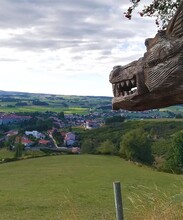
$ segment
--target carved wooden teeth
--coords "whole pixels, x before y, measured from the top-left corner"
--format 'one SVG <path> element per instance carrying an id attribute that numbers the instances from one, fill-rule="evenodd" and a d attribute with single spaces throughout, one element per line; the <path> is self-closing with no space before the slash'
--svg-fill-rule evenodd
<path id="1" fill-rule="evenodd" d="M 131 81 L 132 86 L 135 86 L 135 80 L 133 78 Z"/>
<path id="2" fill-rule="evenodd" d="M 113 92 L 115 97 L 123 96 L 127 96 L 133 94 L 137 91 L 136 82 L 136 81 L 133 77 L 133 79 L 120 82 L 121 83 L 113 84 Z"/>
<path id="3" fill-rule="evenodd" d="M 130 81 L 127 80 L 126 83 L 127 87 L 129 87 Z"/>
<path id="4" fill-rule="evenodd" d="M 122 83 L 121 81 L 121 85 L 123 88 L 125 84 L 124 80 Z"/>
<path id="5" fill-rule="evenodd" d="M 117 88 L 120 89 L 120 84 L 117 84 Z"/>
<path id="6" fill-rule="evenodd" d="M 131 80 L 122 81 L 122 82 L 118 84 L 120 84 L 122 88 L 130 88 L 136 86 L 136 84 L 135 79 L 131 79 Z"/>
<path id="7" fill-rule="evenodd" d="M 127 96 L 128 94 L 126 90 L 124 93 L 124 96 Z"/>

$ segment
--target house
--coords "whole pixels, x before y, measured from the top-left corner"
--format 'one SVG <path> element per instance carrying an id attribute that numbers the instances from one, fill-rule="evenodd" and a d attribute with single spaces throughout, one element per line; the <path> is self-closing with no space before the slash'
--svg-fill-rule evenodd
<path id="1" fill-rule="evenodd" d="M 41 133 L 37 131 L 25 131 L 26 136 L 27 135 L 31 135 L 37 139 L 41 139 L 46 138 L 44 137 L 46 136 Z"/>
<path id="2" fill-rule="evenodd" d="M 16 138 L 16 142 L 17 144 L 20 140 L 21 142 L 21 144 L 25 146 L 23 147 L 31 147 L 34 143 L 34 142 L 30 140 L 26 137 L 21 137 L 21 140 L 20 137 L 18 137 Z"/>
<path id="3" fill-rule="evenodd" d="M 29 120 L 32 118 L 29 116 L 21 116 L 13 114 L 9 114 L 1 113 L 0 116 L 0 125 L 5 125 L 15 123 L 19 123 L 23 121 Z"/>
<path id="4" fill-rule="evenodd" d="M 14 136 L 18 134 L 18 131 L 16 130 L 11 130 L 5 133 L 7 138 L 8 137 Z"/>
<path id="5" fill-rule="evenodd" d="M 64 140 L 64 144 L 67 146 L 71 146 L 75 143 L 76 137 L 74 133 L 70 132 L 69 132 L 65 134 Z"/>
<path id="6" fill-rule="evenodd" d="M 9 131 L 3 134 L 5 134 L 5 137 L 4 137 L 6 141 L 10 140 L 10 138 L 16 136 L 18 133 L 19 132 L 15 130 L 11 130 Z"/>
<path id="7" fill-rule="evenodd" d="M 97 128 L 100 126 L 94 121 L 90 120 L 86 120 L 84 123 L 84 128 L 86 129 L 90 129 Z"/>

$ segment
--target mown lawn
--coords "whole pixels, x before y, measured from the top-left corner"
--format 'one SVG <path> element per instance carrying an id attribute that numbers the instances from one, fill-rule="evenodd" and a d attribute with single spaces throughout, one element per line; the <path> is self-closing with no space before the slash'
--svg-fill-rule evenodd
<path id="1" fill-rule="evenodd" d="M 136 219 L 149 219 L 153 215 L 158 219 L 162 219 L 162 213 L 165 209 L 169 209 L 172 204 L 176 207 L 181 206 L 183 187 L 183 177 L 175 175 L 157 172 L 145 167 L 141 167 L 125 161 L 117 157 L 88 155 L 67 155 L 63 156 L 52 156 L 7 163 L 0 165 L 0 199 L 1 203 L 0 208 L 0 219 L 5 220 L 35 220 L 33 219 L 43 220 L 111 220 L 115 219 L 115 212 L 112 183 L 119 180 L 122 184 L 123 199 L 125 219 L 129 220 Z"/>

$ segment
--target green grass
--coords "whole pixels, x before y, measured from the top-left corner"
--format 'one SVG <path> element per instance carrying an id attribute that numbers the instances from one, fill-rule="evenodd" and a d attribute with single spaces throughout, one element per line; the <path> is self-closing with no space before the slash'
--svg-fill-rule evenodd
<path id="1" fill-rule="evenodd" d="M 51 106 L 32 106 L 16 107 L 11 107 L 3 106 L 5 107 L 0 106 L 0 112 L 7 112 L 5 113 L 14 112 L 43 112 L 47 111 L 58 112 L 64 112 L 66 114 L 84 114 L 88 113 L 88 108 L 72 107 L 65 108 L 61 107 L 57 107 L 53 105 Z"/>
<path id="2" fill-rule="evenodd" d="M 10 151 L 5 148 L 1 148 L 0 151 L 0 159 L 11 158 L 15 157 L 14 156 L 14 152 Z"/>
<path id="3" fill-rule="evenodd" d="M 146 167 L 141 167 L 125 161 L 117 157 L 84 155 L 67 155 L 63 156 L 53 156 L 1 164 L 0 167 L 0 199 L 1 203 L 0 210 L 1 214 L 0 219 L 5 220 L 32 220 L 36 219 L 43 220 L 98 220 L 111 220 L 115 219 L 115 212 L 112 183 L 119 180 L 122 184 L 123 201 L 124 207 L 125 219 L 146 219 L 149 214 L 154 213 L 156 201 L 163 201 L 162 206 L 167 208 L 171 197 L 175 195 L 182 195 L 180 191 L 182 189 L 183 177 L 164 173 L 156 172 Z M 156 213 L 163 212 L 160 208 Z M 167 199 L 164 201 L 165 194 Z"/>
<path id="4" fill-rule="evenodd" d="M 74 114 L 72 113 L 79 114 L 87 114 L 88 112 L 88 108 L 82 108 L 79 107 L 75 108 L 69 108 L 63 109 L 63 112 L 66 114 Z"/>
<path id="5" fill-rule="evenodd" d="M 171 106 L 166 108 L 162 108 L 161 111 L 171 111 L 177 114 L 180 113 L 182 113 L 183 111 L 183 106 L 177 105 L 175 106 Z"/>

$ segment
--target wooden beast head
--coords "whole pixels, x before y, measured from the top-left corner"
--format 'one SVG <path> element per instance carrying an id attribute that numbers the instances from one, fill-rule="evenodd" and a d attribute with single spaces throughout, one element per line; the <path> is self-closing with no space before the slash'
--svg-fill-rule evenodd
<path id="1" fill-rule="evenodd" d="M 124 66 L 115 66 L 111 72 L 109 78 L 109 80 L 112 85 L 114 97 L 112 103 L 114 110 L 123 109 L 133 111 L 137 111 L 164 107 L 183 103 L 183 1 L 182 1 L 174 16 L 169 23 L 165 31 L 159 31 L 154 38 L 145 39 L 145 44 L 147 50 L 143 57 Z"/>

